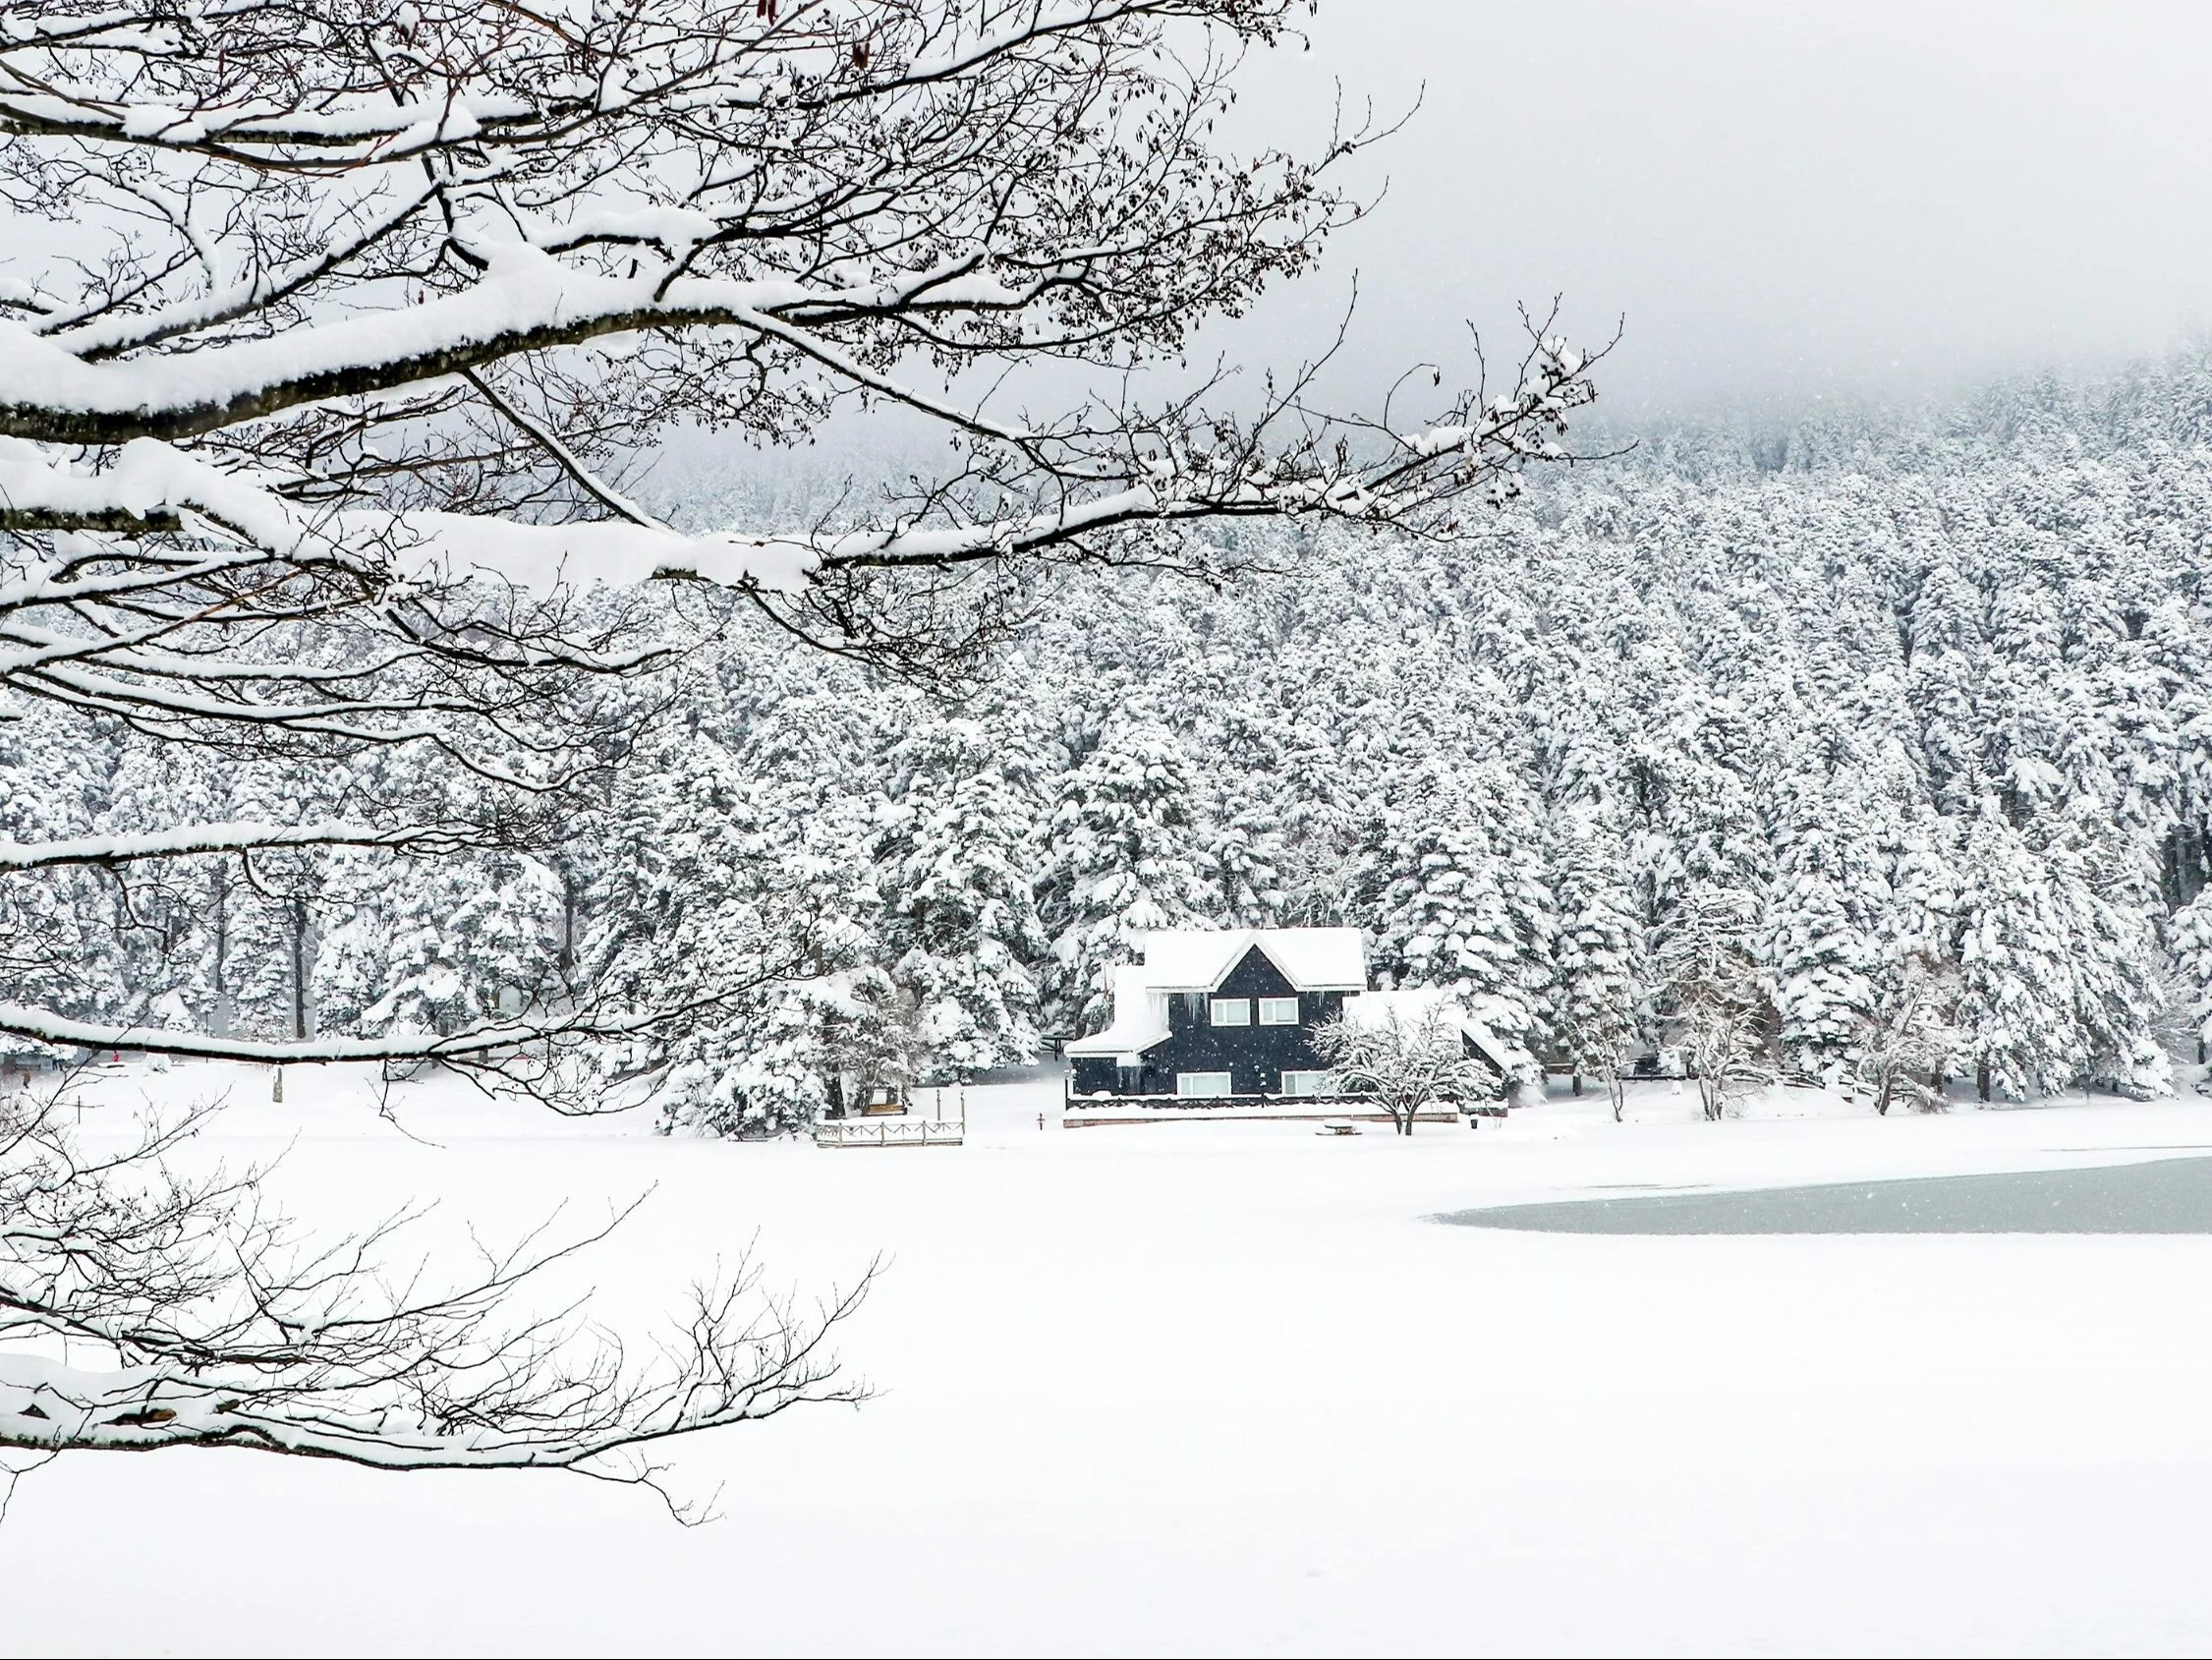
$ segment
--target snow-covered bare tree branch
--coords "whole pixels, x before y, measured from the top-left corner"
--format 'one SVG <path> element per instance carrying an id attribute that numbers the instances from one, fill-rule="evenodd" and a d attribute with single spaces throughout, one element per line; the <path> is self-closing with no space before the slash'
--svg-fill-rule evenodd
<path id="1" fill-rule="evenodd" d="M 1380 1019 L 1361 1020 L 1340 1016 L 1315 1030 L 1314 1045 L 1345 1094 L 1373 1104 L 1389 1116 L 1397 1134 L 1411 1135 L 1420 1113 L 1436 1108 L 1456 1109 L 1465 1104 L 1496 1100 L 1504 1081 L 1492 1068 L 1469 1054 L 1457 1010 L 1441 1000 L 1415 1011 L 1392 1008 Z"/>
<path id="2" fill-rule="evenodd" d="M 510 1247 L 482 1248 L 458 1271 L 401 1257 L 418 1210 L 342 1238 L 309 1238 L 264 1203 L 261 1172 L 182 1176 L 167 1162 L 202 1121 L 205 1110 L 153 1125 L 119 1150 L 92 1152 L 65 1126 L 52 1102 L 21 1092 L 0 1103 L 0 1342 L 10 1348 L 0 1372 L 0 1446 L 27 1454 L 223 1447 L 332 1459 L 389 1470 L 556 1468 L 658 1486 L 649 1449 L 672 1437 L 769 1416 L 804 1402 L 857 1402 L 866 1391 L 841 1375 L 824 1340 L 859 1305 L 873 1274 L 811 1308 L 764 1289 L 759 1269 L 743 1258 L 694 1289 L 673 1325 L 639 1351 L 588 1326 L 588 1304 L 532 1305 L 538 1282 L 608 1233 L 636 1205 L 562 1235 L 557 1218 Z"/>

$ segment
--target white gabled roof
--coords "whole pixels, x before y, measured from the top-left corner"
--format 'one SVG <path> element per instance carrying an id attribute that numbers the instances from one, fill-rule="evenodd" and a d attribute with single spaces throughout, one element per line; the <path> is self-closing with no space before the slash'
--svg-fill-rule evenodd
<path id="1" fill-rule="evenodd" d="M 1068 1056 L 1135 1058 L 1170 1036 L 1165 999 L 1170 993 L 1211 993 L 1256 944 L 1297 991 L 1360 993 L 1366 986 L 1364 944 L 1358 930 L 1349 928 L 1154 931 L 1138 936 L 1145 961 L 1113 969 L 1113 1020 L 1106 1031 L 1068 1043 Z"/>
<path id="2" fill-rule="evenodd" d="M 1141 936 L 1149 984 L 1159 991 L 1211 992 L 1254 945 L 1258 945 L 1297 991 L 1360 993 L 1367 987 L 1364 942 L 1358 930 L 1350 928 L 1289 928 L 1270 929 L 1158 931 Z"/>
<path id="3" fill-rule="evenodd" d="M 1427 987 L 1366 994 L 1345 1000 L 1344 1018 L 1353 1025 L 1370 1028 L 1383 1025 L 1394 1016 L 1407 1025 L 1420 1023 L 1441 1007 L 1454 1018 L 1464 1038 L 1504 1077 L 1535 1075 L 1539 1068 L 1534 1057 L 1517 1045 L 1499 1039 L 1459 993 L 1448 988 Z"/>

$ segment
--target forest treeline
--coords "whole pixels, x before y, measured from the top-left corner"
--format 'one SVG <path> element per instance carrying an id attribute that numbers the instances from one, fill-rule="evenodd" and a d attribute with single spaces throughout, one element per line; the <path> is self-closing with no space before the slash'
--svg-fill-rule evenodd
<path id="1" fill-rule="evenodd" d="M 76 865 L 0 883 L 0 996 L 100 1020 L 269 1035 L 454 1028 L 519 1009 L 697 986 L 695 1010 L 663 1034 L 573 1058 L 656 1100 L 669 1122 L 752 1134 L 801 1123 L 857 1077 L 942 1076 L 1030 1059 L 1047 1040 L 1103 1023 L 1106 973 L 1146 928 L 1282 923 L 1358 926 L 1388 982 L 1461 987 L 1499 1033 L 1562 1067 L 1603 1077 L 1661 1046 L 1725 1091 L 1775 1073 L 1845 1079 L 1928 1106 L 1944 1079 L 2013 1097 L 2086 1084 L 2161 1093 L 2212 1014 L 2212 901 L 2204 898 L 2212 777 L 2212 359 L 2192 354 L 2093 386 L 2016 381 L 1938 413 L 1831 417 L 1766 435 L 1725 427 L 1645 435 L 1626 457 L 1552 474 L 1462 542 L 1433 544 L 1334 528 L 1215 529 L 1226 553 L 1268 569 L 1217 590 L 1142 571 L 1062 576 L 978 681 L 950 697 L 837 662 L 741 617 L 662 670 L 588 693 L 609 735 L 600 768 L 503 850 L 269 852 L 168 860 L 157 882 Z M 247 765 L 41 704 L 0 722 L 1 833 L 27 841 L 247 819 L 305 823 L 458 785 L 403 747 Z M 706 523 L 740 513 L 757 487 L 695 471 L 663 482 L 669 509 Z"/>

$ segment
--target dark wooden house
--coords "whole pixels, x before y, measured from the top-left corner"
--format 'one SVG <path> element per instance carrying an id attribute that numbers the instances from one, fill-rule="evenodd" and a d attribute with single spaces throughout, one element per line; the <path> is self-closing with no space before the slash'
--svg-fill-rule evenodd
<path id="1" fill-rule="evenodd" d="M 1174 1097 L 1188 1099 L 1322 1096 L 1329 1092 L 1326 1071 L 1312 1045 L 1312 1032 L 1366 988 L 1364 948 L 1358 930 L 1303 929 L 1160 932 L 1144 937 L 1145 961 L 1115 970 L 1113 1021 L 1104 1032 L 1070 1042 L 1070 1095 L 1077 1097 Z"/>
<path id="2" fill-rule="evenodd" d="M 1504 1084 L 1541 1078 L 1535 1059 L 1495 1037 L 1453 991 L 1432 988 L 1383 992 L 1367 991 L 1364 944 L 1356 929 L 1295 929 L 1158 932 L 1142 936 L 1143 960 L 1114 970 L 1112 1021 L 1106 1030 L 1068 1043 L 1070 1102 L 1228 1103 L 1300 1099 L 1343 1100 L 1313 1045 L 1314 1028 L 1343 1012 L 1356 1024 L 1424 1019 L 1440 1007 L 1447 1010 L 1470 1056 L 1487 1063 Z"/>

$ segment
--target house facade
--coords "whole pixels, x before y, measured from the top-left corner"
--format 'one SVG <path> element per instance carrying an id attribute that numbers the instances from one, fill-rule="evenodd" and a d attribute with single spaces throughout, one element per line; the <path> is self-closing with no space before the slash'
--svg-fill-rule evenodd
<path id="1" fill-rule="evenodd" d="M 1444 996 L 1438 993 L 1369 993 L 1363 940 L 1355 929 L 1289 928 L 1266 930 L 1165 931 L 1141 936 L 1142 961 L 1114 970 L 1112 1021 L 1106 1030 L 1068 1043 L 1071 1098 L 1144 1099 L 1332 1098 L 1334 1087 L 1312 1042 L 1315 1029 L 1351 1006 L 1353 1018 L 1382 1017 L 1398 1000 Z M 1470 1018 L 1461 1023 L 1471 1053 L 1506 1075 L 1527 1059 L 1505 1049 Z"/>

